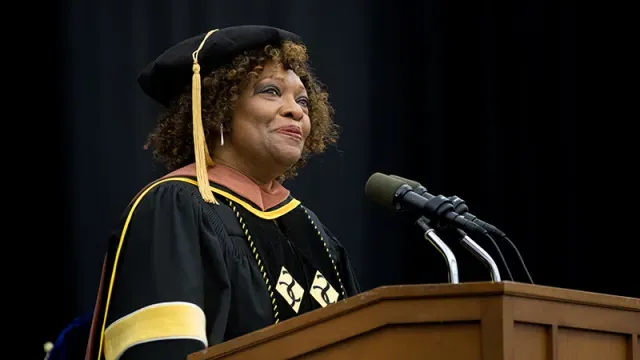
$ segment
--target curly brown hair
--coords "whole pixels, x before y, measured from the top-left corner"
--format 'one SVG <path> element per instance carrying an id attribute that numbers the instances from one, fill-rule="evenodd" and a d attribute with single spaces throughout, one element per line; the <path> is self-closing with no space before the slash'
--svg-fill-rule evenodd
<path id="1" fill-rule="evenodd" d="M 310 103 L 309 113 L 311 128 L 300 159 L 277 180 L 282 181 L 297 175 L 297 170 L 305 165 L 310 155 L 322 153 L 328 144 L 336 143 L 338 136 L 338 128 L 333 121 L 334 110 L 328 100 L 328 94 L 319 81 L 313 77 L 309 63 L 307 51 L 304 45 L 287 41 L 278 46 L 267 45 L 263 48 L 246 51 L 234 58 L 228 65 L 219 67 L 202 79 L 202 118 L 205 135 L 209 149 L 213 149 L 213 145 L 219 134 L 220 123 L 225 131 L 229 131 L 232 115 L 242 89 L 259 76 L 267 61 L 272 60 L 295 72 L 300 78 L 307 91 Z M 189 85 L 182 95 L 172 103 L 166 111 L 159 116 L 156 128 L 149 134 L 145 148 L 153 147 L 154 158 L 163 164 L 170 172 L 195 161 L 193 146 L 191 90 Z"/>

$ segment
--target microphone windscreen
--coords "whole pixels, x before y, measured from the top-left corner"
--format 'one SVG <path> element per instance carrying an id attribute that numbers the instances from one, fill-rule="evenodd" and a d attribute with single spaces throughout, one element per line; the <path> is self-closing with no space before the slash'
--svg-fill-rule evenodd
<path id="1" fill-rule="evenodd" d="M 419 182 L 401 177 L 397 175 L 390 174 L 389 176 L 397 179 L 411 186 L 411 188 L 415 190 L 417 188 L 422 186 Z"/>
<path id="2" fill-rule="evenodd" d="M 365 186 L 365 195 L 378 204 L 391 209 L 394 209 L 394 200 L 397 190 L 406 183 L 400 180 L 378 172 L 376 172 L 370 176 Z"/>

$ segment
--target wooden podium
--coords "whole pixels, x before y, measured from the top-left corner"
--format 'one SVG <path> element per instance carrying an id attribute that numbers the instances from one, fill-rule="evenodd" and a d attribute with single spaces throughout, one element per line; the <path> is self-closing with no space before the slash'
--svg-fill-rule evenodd
<path id="1" fill-rule="evenodd" d="M 187 360 L 240 359 L 396 359 L 400 360 L 421 359 L 471 360 L 534 359 L 561 360 L 565 359 L 588 360 L 640 360 L 640 299 L 511 282 L 393 286 L 377 288 L 319 310 L 282 322 L 190 355 Z"/>

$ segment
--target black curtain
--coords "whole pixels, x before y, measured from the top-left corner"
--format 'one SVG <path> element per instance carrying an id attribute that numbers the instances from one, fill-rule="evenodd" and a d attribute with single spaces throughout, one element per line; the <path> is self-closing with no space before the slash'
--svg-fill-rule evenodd
<path id="1" fill-rule="evenodd" d="M 425 241 L 411 217 L 380 208 L 364 196 L 364 184 L 373 172 L 393 173 L 419 181 L 434 194 L 456 195 L 466 200 L 472 213 L 502 229 L 518 247 L 536 284 L 627 295 L 636 289 L 599 278 L 617 270 L 611 265 L 591 266 L 601 250 L 578 220 L 576 158 L 576 11 L 574 3 L 549 1 L 468 2 L 430 1 L 216 1 L 138 0 L 133 2 L 68 0 L 52 12 L 59 23 L 47 33 L 54 53 L 56 103 L 51 118 L 60 119 L 59 126 L 58 192 L 59 241 L 46 247 L 48 275 L 59 279 L 45 290 L 57 293 L 47 302 L 40 340 L 50 342 L 67 323 L 93 306 L 106 238 L 132 196 L 145 184 L 164 173 L 142 147 L 160 108 L 142 93 L 135 82 L 140 69 L 168 47 L 185 38 L 215 28 L 241 24 L 267 24 L 288 29 L 300 34 L 309 46 L 315 71 L 330 91 L 337 122 L 342 128 L 339 144 L 311 161 L 299 177 L 286 183 L 296 197 L 313 209 L 341 240 L 349 252 L 364 289 L 385 285 L 447 281 L 444 262 L 435 249 Z M 454 245 L 463 281 L 489 281 L 489 273 L 471 255 Z M 516 281 L 528 281 L 516 255 L 504 241 L 498 241 Z M 503 279 L 509 278 L 493 245 L 482 237 L 473 237 L 500 263 Z"/>

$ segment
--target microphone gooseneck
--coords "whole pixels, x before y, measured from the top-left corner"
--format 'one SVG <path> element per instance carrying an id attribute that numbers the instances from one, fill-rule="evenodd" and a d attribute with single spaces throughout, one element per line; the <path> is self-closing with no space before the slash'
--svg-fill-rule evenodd
<path id="1" fill-rule="evenodd" d="M 457 262 L 455 255 L 442 239 L 438 236 L 433 228 L 428 223 L 430 222 L 423 216 L 416 221 L 416 223 L 424 232 L 424 237 L 444 256 L 448 269 L 448 278 L 450 283 L 455 284 L 459 283 L 458 269 Z"/>
<path id="2" fill-rule="evenodd" d="M 530 274 L 522 256 L 516 246 L 507 236 L 507 235 L 496 227 L 478 218 L 474 215 L 470 213 L 467 206 L 465 201 L 459 197 L 454 195 L 449 198 L 454 206 L 455 211 L 467 219 L 479 225 L 485 229 L 490 233 L 504 240 L 512 247 L 516 254 L 531 284 L 535 284 Z"/>

